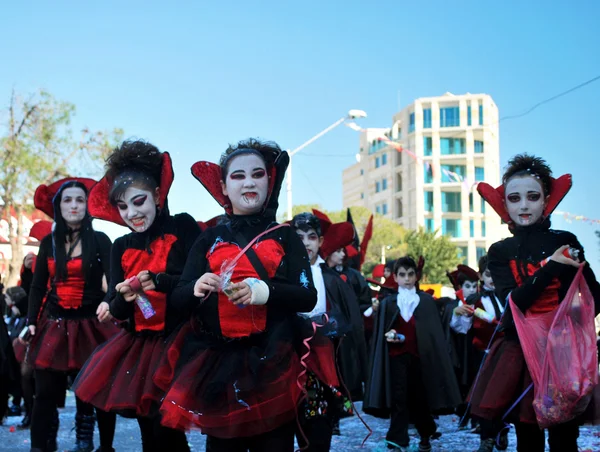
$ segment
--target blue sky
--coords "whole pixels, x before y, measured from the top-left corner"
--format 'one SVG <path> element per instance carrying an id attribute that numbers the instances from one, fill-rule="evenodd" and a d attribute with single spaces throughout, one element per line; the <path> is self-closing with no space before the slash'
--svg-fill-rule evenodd
<path id="1" fill-rule="evenodd" d="M 178 2 L 118 1 L 88 2 L 11 2 L 1 8 L 0 21 L 4 41 L 0 74 L 0 105 L 6 105 L 12 88 L 25 93 L 41 87 L 78 107 L 73 128 L 108 129 L 121 126 L 127 135 L 146 139 L 173 155 L 176 177 L 170 200 L 172 211 L 187 211 L 199 219 L 209 219 L 221 210 L 188 172 L 196 160 L 216 160 L 227 144 L 253 135 L 277 141 L 285 148 L 294 148 L 354 108 L 366 110 L 369 117 L 360 123 L 365 127 L 389 127 L 393 113 L 416 98 L 452 93 L 487 93 L 494 97 L 501 117 L 521 113 L 534 104 L 600 74 L 600 3 L 589 0 L 574 3 L 545 1 L 465 2 L 334 1 L 274 2 Z M 524 117 L 500 123 L 501 162 L 503 166 L 512 155 L 526 151 L 546 157 L 557 175 L 571 171 L 575 186 L 559 209 L 600 219 L 597 143 L 600 97 L 600 81 L 545 105 Z M 342 208 L 341 169 L 353 163 L 359 145 L 356 132 L 341 126 L 303 151 L 294 160 L 294 203 L 319 203 L 329 210 Z M 576 233 L 586 248 L 589 260 L 597 267 L 600 263 L 600 246 L 593 233 L 597 228 L 577 221 L 570 224 L 555 216 L 553 225 Z"/>

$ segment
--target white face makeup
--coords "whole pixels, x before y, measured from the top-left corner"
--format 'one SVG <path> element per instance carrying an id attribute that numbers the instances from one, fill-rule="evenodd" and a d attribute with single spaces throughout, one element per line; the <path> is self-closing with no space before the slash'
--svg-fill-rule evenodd
<path id="1" fill-rule="evenodd" d="M 61 194 L 61 199 L 60 208 L 62 217 L 68 226 L 75 229 L 79 227 L 86 213 L 87 205 L 87 198 L 83 189 L 79 187 L 70 187 L 64 189 Z"/>
<path id="2" fill-rule="evenodd" d="M 466 281 L 462 284 L 461 289 L 462 289 L 465 300 L 470 296 L 476 293 L 477 292 L 477 288 L 478 282 L 474 281 Z"/>
<path id="3" fill-rule="evenodd" d="M 487 289 L 495 289 L 495 286 L 490 272 L 487 268 L 481 276 L 480 274 L 480 277 L 484 285 Z"/>
<path id="4" fill-rule="evenodd" d="M 400 267 L 397 272 L 394 276 L 395 281 L 397 282 L 398 286 L 407 289 L 411 289 L 415 286 L 417 278 L 416 271 L 412 268 L 407 269 L 403 267 Z"/>
<path id="5" fill-rule="evenodd" d="M 345 252 L 344 248 L 340 248 L 332 253 L 327 259 L 329 267 L 333 267 L 338 266 L 343 264 L 345 256 Z"/>
<path id="6" fill-rule="evenodd" d="M 299 229 L 295 231 L 302 241 L 307 251 L 308 257 L 312 266 L 316 262 L 318 255 L 319 249 L 323 241 L 323 238 L 318 236 L 318 235 L 314 229 L 310 229 L 306 232 Z"/>
<path id="7" fill-rule="evenodd" d="M 235 215 L 252 215 L 260 212 L 267 199 L 269 181 L 264 161 L 256 155 L 250 154 L 237 156 L 230 162 L 227 175 L 226 180 L 221 182 L 223 194 L 229 197 L 232 205 L 232 210 Z"/>
<path id="8" fill-rule="evenodd" d="M 527 175 L 525 176 L 511 178 L 507 183 L 505 187 L 505 204 L 511 220 L 518 226 L 529 226 L 537 223 L 542 216 L 546 203 L 546 199 L 540 180 L 532 176 Z"/>
<path id="9" fill-rule="evenodd" d="M 156 207 L 158 196 L 157 191 L 154 193 L 149 190 L 138 188 L 134 186 L 130 186 L 124 192 L 122 197 L 118 200 L 116 204 L 120 214 L 127 226 L 135 232 L 143 232 L 149 229 L 156 217 L 157 211 Z"/>

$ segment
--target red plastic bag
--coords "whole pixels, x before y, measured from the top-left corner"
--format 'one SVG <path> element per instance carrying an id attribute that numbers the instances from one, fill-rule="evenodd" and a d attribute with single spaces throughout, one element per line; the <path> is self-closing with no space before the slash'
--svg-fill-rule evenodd
<path id="1" fill-rule="evenodd" d="M 571 420 L 584 412 L 591 400 L 594 387 L 598 384 L 598 360 L 594 322 L 594 301 L 583 275 L 584 264 L 579 269 L 563 301 L 554 311 L 539 315 L 524 315 L 509 297 L 509 301 L 527 365 L 534 385 L 534 400 L 533 405 L 540 428 L 545 428 Z"/>

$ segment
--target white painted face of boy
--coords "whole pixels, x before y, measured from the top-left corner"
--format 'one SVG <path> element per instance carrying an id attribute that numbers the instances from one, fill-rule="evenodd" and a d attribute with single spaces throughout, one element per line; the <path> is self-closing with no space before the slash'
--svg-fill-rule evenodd
<path id="1" fill-rule="evenodd" d="M 323 242 L 323 237 L 319 237 L 316 231 L 312 228 L 307 231 L 302 231 L 300 228 L 295 231 L 302 241 L 306 249 L 311 265 L 314 265 L 316 261 L 319 254 L 319 250 Z"/>

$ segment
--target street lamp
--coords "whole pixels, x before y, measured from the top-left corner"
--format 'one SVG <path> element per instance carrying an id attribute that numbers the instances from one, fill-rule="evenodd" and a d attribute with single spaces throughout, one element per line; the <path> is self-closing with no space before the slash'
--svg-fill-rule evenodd
<path id="1" fill-rule="evenodd" d="M 353 109 L 349 111 L 347 115 L 341 118 L 322 131 L 317 134 L 301 145 L 293 150 L 288 152 L 290 160 L 286 173 L 287 211 L 287 220 L 291 220 L 293 216 L 292 215 L 292 157 L 304 148 L 346 121 L 361 118 L 366 118 L 367 114 L 362 110 Z"/>

